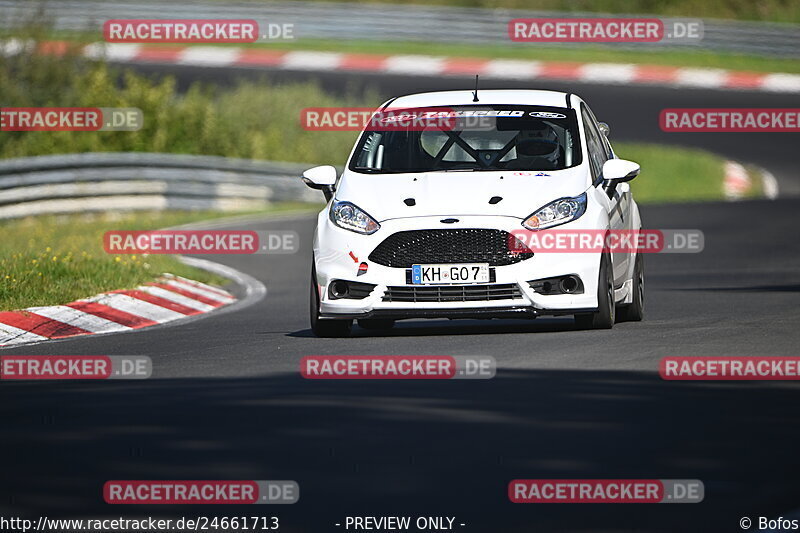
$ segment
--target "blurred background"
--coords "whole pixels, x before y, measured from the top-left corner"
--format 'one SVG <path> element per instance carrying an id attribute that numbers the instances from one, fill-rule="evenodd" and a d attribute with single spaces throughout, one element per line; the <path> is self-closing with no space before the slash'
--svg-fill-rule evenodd
<path id="1" fill-rule="evenodd" d="M 800 91 L 800 2 L 793 0 L 616 0 L 569 2 L 562 0 L 443 0 L 439 2 L 399 3 L 207 0 L 195 2 L 28 1 L 0 0 L 0 106 L 135 107 L 143 110 L 144 128 L 134 132 L 3 132 L 0 136 L 0 221 L 25 242 L 0 243 L 0 309 L 48 301 L 52 296 L 40 282 L 65 275 L 42 258 L 62 257 L 75 268 L 84 253 L 106 261 L 88 241 L 69 248 L 50 216 L 107 212 L 111 196 L 118 224 L 160 224 L 159 215 L 136 216 L 135 210 L 179 211 L 182 222 L 230 211 L 251 212 L 319 201 L 293 179 L 304 166 L 343 163 L 358 133 L 303 130 L 299 118 L 303 107 L 373 106 L 393 96 L 427 90 L 472 89 L 474 74 L 481 74 L 481 87 L 553 89 L 576 92 L 591 103 L 599 119 L 611 123 L 611 137 L 619 156 L 639 162 L 645 170 L 632 188 L 642 203 L 687 202 L 768 197 L 800 193 L 788 134 L 744 134 L 662 133 L 657 116 L 664 107 L 791 107 Z M 506 25 L 515 17 L 661 17 L 666 21 L 701 20 L 703 38 L 652 43 L 539 43 L 510 41 Z M 102 30 L 106 19 L 171 19 L 253 18 L 264 27 L 291 29 L 251 44 L 104 44 Z M 70 294 L 134 282 L 152 273 L 123 257 L 131 272 L 96 283 L 66 284 Z M 88 278 L 99 279 L 102 266 L 92 265 Z"/>

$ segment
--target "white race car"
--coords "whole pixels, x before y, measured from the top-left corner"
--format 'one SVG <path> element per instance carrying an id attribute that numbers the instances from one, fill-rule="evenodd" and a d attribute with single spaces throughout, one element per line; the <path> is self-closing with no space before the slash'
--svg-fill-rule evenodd
<path id="1" fill-rule="evenodd" d="M 598 122 L 585 102 L 574 94 L 532 90 L 487 90 L 423 93 L 392 99 L 377 110 L 385 116 L 430 117 L 430 110 L 463 121 L 446 128 L 440 123 L 415 127 L 399 122 L 392 127 L 378 127 L 372 120 L 360 136 L 340 177 L 333 166 L 313 167 L 302 174 L 304 183 L 325 193 L 328 203 L 319 216 L 313 244 L 310 290 L 310 319 L 313 332 L 322 337 L 349 336 L 354 318 L 362 328 L 377 330 L 392 328 L 396 320 L 414 318 L 532 318 L 543 315 L 574 315 L 578 328 L 611 328 L 616 320 L 642 320 L 644 298 L 644 274 L 641 253 L 603 249 L 598 251 L 572 250 L 543 253 L 527 250 L 515 236 L 522 232 L 545 232 L 554 230 L 629 231 L 642 229 L 639 212 L 627 182 L 639 174 L 639 164 L 617 158 L 608 140 L 608 125 Z M 478 117 L 479 127 L 467 123 Z"/>

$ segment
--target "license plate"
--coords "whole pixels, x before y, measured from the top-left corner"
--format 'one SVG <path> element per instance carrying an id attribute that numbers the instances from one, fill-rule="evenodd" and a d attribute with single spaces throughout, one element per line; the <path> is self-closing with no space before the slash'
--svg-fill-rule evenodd
<path id="1" fill-rule="evenodd" d="M 436 284 L 459 283 L 485 283 L 489 282 L 489 263 L 482 263 L 480 264 L 450 264 L 412 265 L 412 284 Z"/>

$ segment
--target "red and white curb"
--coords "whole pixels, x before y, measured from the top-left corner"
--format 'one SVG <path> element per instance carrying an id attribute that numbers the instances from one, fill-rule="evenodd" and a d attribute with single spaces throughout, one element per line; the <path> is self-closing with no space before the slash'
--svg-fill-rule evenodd
<path id="1" fill-rule="evenodd" d="M 525 80 L 553 80 L 608 84 L 637 84 L 692 88 L 723 89 L 742 89 L 786 93 L 800 93 L 800 75 L 785 73 L 765 73 L 716 69 L 616 63 L 592 63 L 451 57 L 419 55 L 391 55 L 310 51 L 283 51 L 260 48 L 244 48 L 196 45 L 188 46 L 173 46 L 153 44 L 111 43 L 98 42 L 84 46 L 82 52 L 85 57 L 106 59 L 113 62 L 132 63 L 149 63 L 212 67 L 267 67 L 291 70 L 359 72 L 420 76 L 473 76 L 477 74 L 486 79 Z M 57 55 L 65 53 L 69 45 L 62 41 L 51 41 L 38 44 L 38 52 Z M 0 42 L 0 54 L 11 55 L 18 53 L 28 45 L 23 41 L 13 39 Z"/>
<path id="2" fill-rule="evenodd" d="M 229 292 L 206 284 L 169 274 L 165 274 L 156 281 L 130 290 L 113 291 L 62 305 L 42 307 L 33 307 L 18 311 L 0 312 L 0 347 L 85 335 L 128 331 L 165 323 L 209 312 L 237 301 Z"/>
<path id="3" fill-rule="evenodd" d="M 744 89 L 790 93 L 800 92 L 800 75 L 781 73 L 762 73 L 712 69 L 609 63 L 589 63 L 446 57 L 418 55 L 389 55 L 342 53 L 310 51 L 284 51 L 206 46 L 164 46 L 118 43 L 96 43 L 84 47 L 83 54 L 88 57 L 104 57 L 116 62 L 163 63 L 196 66 L 219 67 L 256 67 L 261 66 L 291 70 L 373 72 L 377 73 L 424 76 L 473 76 L 477 74 L 486 79 L 536 80 L 559 80 L 608 84 L 643 84 L 693 88 L 726 89 Z M 59 47 L 53 42 L 49 49 L 57 51 Z"/>
<path id="4" fill-rule="evenodd" d="M 753 185 L 751 176 L 745 168 L 739 163 L 732 161 L 726 161 L 724 167 L 724 176 L 723 189 L 725 197 L 729 200 L 738 200 L 744 198 L 751 189 Z M 764 169 L 758 169 L 762 183 L 763 195 L 769 199 L 774 199 L 778 197 L 779 190 L 776 178 L 768 171 Z"/>

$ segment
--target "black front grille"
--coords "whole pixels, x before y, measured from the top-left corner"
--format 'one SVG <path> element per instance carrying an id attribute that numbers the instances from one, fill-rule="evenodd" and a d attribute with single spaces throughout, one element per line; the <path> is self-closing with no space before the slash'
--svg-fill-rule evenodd
<path id="1" fill-rule="evenodd" d="M 492 266 L 503 266 L 518 263 L 534 255 L 515 237 L 506 231 L 489 229 L 449 229 L 447 230 L 418 230 L 398 232 L 388 237 L 376 247 L 369 257 L 372 262 L 389 267 L 408 268 L 415 264 L 462 263 L 487 263 Z"/>
<path id="2" fill-rule="evenodd" d="M 517 284 L 497 284 L 487 285 L 446 285 L 424 286 L 389 286 L 383 296 L 383 301 L 388 302 L 453 302 L 486 301 L 522 299 L 522 294 Z"/>

